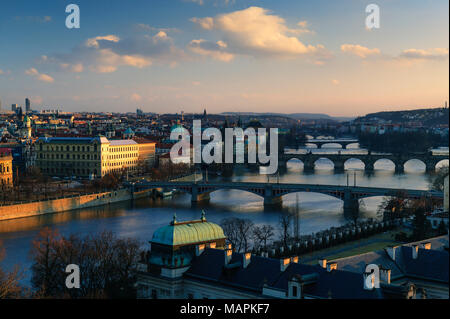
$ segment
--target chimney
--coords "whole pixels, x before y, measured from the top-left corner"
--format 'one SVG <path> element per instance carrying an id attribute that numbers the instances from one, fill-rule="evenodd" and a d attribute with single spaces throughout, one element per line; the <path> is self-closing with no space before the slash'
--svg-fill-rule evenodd
<path id="1" fill-rule="evenodd" d="M 247 268 L 250 263 L 251 259 L 251 253 L 249 252 L 242 254 L 243 262 L 242 261 L 243 268 Z"/>
<path id="2" fill-rule="evenodd" d="M 205 245 L 203 244 L 199 244 L 201 245 L 197 245 L 196 248 L 196 256 L 200 256 L 203 252 L 205 249 Z"/>
<path id="3" fill-rule="evenodd" d="M 294 256 L 292 257 L 291 258 L 291 263 L 298 263 L 299 261 L 299 257 L 298 256 Z"/>
<path id="4" fill-rule="evenodd" d="M 387 247 L 386 250 L 390 258 L 391 258 L 394 262 L 396 257 L 395 254 L 396 256 L 396 251 L 398 247 L 399 246 L 390 246 L 392 247 Z"/>
<path id="5" fill-rule="evenodd" d="M 327 260 L 322 258 L 320 260 L 319 258 L 319 262 L 318 260 L 320 266 L 323 268 L 327 268 Z"/>
<path id="6" fill-rule="evenodd" d="M 327 272 L 330 272 L 337 269 L 337 263 L 335 262 L 330 262 L 332 263 L 327 263 L 326 266 Z"/>
<path id="7" fill-rule="evenodd" d="M 383 268 L 381 266 L 379 267 L 380 271 L 380 281 L 381 281 L 385 283 L 390 284 L 391 282 L 391 269 L 387 269 Z"/>
<path id="8" fill-rule="evenodd" d="M 217 243 L 213 242 L 208 244 L 208 248 L 216 248 L 216 244 Z"/>
<path id="9" fill-rule="evenodd" d="M 285 259 L 280 259 L 280 271 L 282 272 L 286 270 L 290 263 L 290 258 L 283 258 Z"/>
<path id="10" fill-rule="evenodd" d="M 412 259 L 417 259 L 418 257 L 418 252 L 419 246 L 417 245 L 412 245 Z"/>
<path id="11" fill-rule="evenodd" d="M 225 249 L 224 251 L 225 261 L 225 265 L 228 265 L 231 260 L 232 256 L 232 250 L 230 249 Z"/>
<path id="12" fill-rule="evenodd" d="M 426 242 L 421 244 L 422 248 L 426 250 L 430 250 L 431 248 L 431 244 L 430 242 Z"/>
<path id="13" fill-rule="evenodd" d="M 364 289 L 367 290 L 373 290 L 375 287 L 375 277 L 373 273 L 371 272 L 365 272 L 363 273 L 364 281 Z"/>

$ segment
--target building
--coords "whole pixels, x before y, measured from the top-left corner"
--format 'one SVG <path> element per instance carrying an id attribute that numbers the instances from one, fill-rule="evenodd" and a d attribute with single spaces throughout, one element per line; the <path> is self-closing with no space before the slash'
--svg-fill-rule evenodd
<path id="1" fill-rule="evenodd" d="M 29 116 L 27 115 L 26 114 L 23 120 L 22 125 L 22 126 L 20 130 L 20 137 L 26 139 L 28 139 L 32 137 L 32 133 L 31 120 Z"/>
<path id="2" fill-rule="evenodd" d="M 12 104 L 11 109 L 13 112 L 17 112 L 18 108 L 19 108 L 18 105 L 19 104 Z"/>
<path id="3" fill-rule="evenodd" d="M 39 138 L 36 142 L 36 165 L 40 168 L 43 173 L 54 176 L 65 177 L 72 176 L 82 178 L 91 178 L 102 177 L 109 173 L 119 173 L 126 171 L 132 173 L 136 171 L 138 167 L 139 155 L 139 144 L 133 140 L 109 140 L 105 137 L 101 136 L 95 137 L 63 137 Z"/>
<path id="4" fill-rule="evenodd" d="M 7 148 L 0 148 L 0 188 L 9 187 L 13 185 L 13 175 L 12 160 L 13 160 L 12 156 L 11 149 Z"/>
<path id="5" fill-rule="evenodd" d="M 177 222 L 176 215 L 170 224 L 156 230 L 151 241 L 151 249 L 143 254 L 137 270 L 137 298 L 144 298 L 231 299 L 251 298 L 302 299 L 372 299 L 395 298 L 414 298 L 416 294 L 415 286 L 407 282 L 400 284 L 393 284 L 385 276 L 381 278 L 380 289 L 376 288 L 371 279 L 372 274 L 364 271 L 359 272 L 337 269 L 336 264 L 323 262 L 319 265 L 300 264 L 298 257 L 276 259 L 253 255 L 249 253 L 235 253 L 226 242 L 222 227 L 207 221 L 203 212 L 200 220 Z"/>
<path id="6" fill-rule="evenodd" d="M 372 264 L 379 265 L 379 268 L 384 270 L 389 273 L 389 282 L 399 285 L 410 283 L 414 284 L 418 292 L 418 297 L 436 299 L 449 299 L 449 264 L 448 241 L 448 235 L 444 235 L 426 240 L 393 247 L 358 255 L 337 259 L 330 262 L 335 263 L 337 268 L 352 272 L 359 273 L 365 269 L 366 265 Z"/>
<path id="7" fill-rule="evenodd" d="M 140 138 L 136 138 L 135 140 L 138 144 L 139 150 L 139 159 L 138 157 L 139 162 L 144 164 L 147 168 L 151 168 L 155 165 L 156 143 L 145 139 Z"/>
<path id="8" fill-rule="evenodd" d="M 25 101 L 25 107 L 26 107 L 25 109 L 26 113 L 32 112 L 31 111 L 31 103 L 29 98 L 26 98 Z"/>

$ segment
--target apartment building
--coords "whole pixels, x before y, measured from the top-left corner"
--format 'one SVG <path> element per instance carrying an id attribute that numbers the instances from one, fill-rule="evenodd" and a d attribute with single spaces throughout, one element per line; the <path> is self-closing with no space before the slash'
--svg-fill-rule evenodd
<path id="1" fill-rule="evenodd" d="M 44 174 L 61 177 L 96 178 L 100 178 L 109 173 L 118 173 L 124 170 L 132 173 L 137 170 L 139 160 L 140 144 L 132 140 L 109 140 L 103 136 L 98 136 L 94 137 L 41 137 L 36 142 L 36 164 Z M 147 152 L 149 147 L 145 147 Z"/>

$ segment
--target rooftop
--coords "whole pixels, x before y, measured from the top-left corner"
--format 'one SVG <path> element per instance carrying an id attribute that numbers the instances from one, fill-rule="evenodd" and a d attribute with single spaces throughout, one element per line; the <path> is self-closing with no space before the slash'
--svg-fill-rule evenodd
<path id="1" fill-rule="evenodd" d="M 152 238 L 151 243 L 173 246 L 188 245 L 205 242 L 218 240 L 219 239 L 226 239 L 222 228 L 218 225 L 207 221 L 203 212 L 201 220 L 186 221 L 184 222 L 178 222 L 175 215 L 172 222 L 168 225 L 160 228 L 155 231 Z"/>

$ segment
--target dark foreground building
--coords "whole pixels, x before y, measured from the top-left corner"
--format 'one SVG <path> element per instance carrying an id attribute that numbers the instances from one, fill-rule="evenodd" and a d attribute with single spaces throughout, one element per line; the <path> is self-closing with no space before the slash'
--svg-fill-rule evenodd
<path id="1" fill-rule="evenodd" d="M 443 283 L 447 280 L 447 299 L 448 297 L 448 250 L 434 250 L 427 244 L 425 251 L 414 246 L 400 246 L 395 248 L 397 259 L 390 262 L 375 258 L 366 261 L 357 256 L 330 262 L 321 259 L 318 265 L 308 265 L 299 263 L 298 257 L 285 258 L 280 260 L 253 255 L 249 253 L 235 253 L 225 242 L 226 238 L 221 227 L 213 223 L 208 222 L 203 214 L 200 220 L 178 222 L 175 217 L 170 224 L 155 231 L 151 242 L 151 249 L 142 258 L 137 276 L 138 298 L 254 298 L 317 299 L 329 298 L 338 299 L 377 299 L 394 298 L 409 299 L 426 296 L 426 288 L 435 286 L 437 280 Z M 435 275 L 432 271 L 447 265 L 446 278 L 443 274 Z M 379 268 L 379 276 L 367 271 L 368 264 Z M 429 297 L 436 298 L 443 297 L 441 287 L 438 293 L 431 291 Z M 420 257 L 415 259 L 412 251 L 418 251 Z M 420 286 L 420 294 L 417 294 L 417 286 Z M 385 257 L 389 258 L 389 248 Z M 396 265 L 401 261 L 403 266 Z"/>

